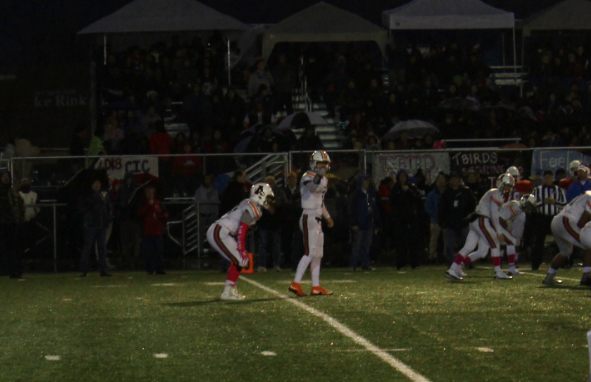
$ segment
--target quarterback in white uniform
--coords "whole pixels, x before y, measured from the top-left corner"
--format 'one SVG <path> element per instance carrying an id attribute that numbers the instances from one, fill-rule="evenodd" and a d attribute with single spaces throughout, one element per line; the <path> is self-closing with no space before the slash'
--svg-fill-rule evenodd
<path id="1" fill-rule="evenodd" d="M 477 206 L 471 222 L 469 226 L 470 230 L 464 246 L 456 256 L 454 261 L 446 273 L 446 276 L 452 279 L 459 280 L 465 275 L 461 268 L 465 258 L 476 248 L 480 241 L 485 245 L 489 247 L 491 251 L 491 255 L 497 279 L 505 280 L 510 278 L 501 269 L 500 244 L 500 240 L 504 240 L 503 231 L 499 218 L 500 207 L 505 203 L 514 185 L 514 180 L 512 176 L 508 174 L 502 174 L 497 181 L 497 187 L 490 190 L 485 193 Z"/>
<path id="2" fill-rule="evenodd" d="M 301 287 L 301 280 L 309 264 L 311 269 L 312 286 L 311 295 L 333 295 L 319 285 L 320 266 L 323 255 L 324 235 L 322 231 L 322 218 L 326 220 L 329 228 L 335 225 L 324 204 L 324 196 L 327 190 L 328 180 L 325 176 L 330 168 L 330 158 L 324 150 L 317 150 L 310 156 L 310 166 L 311 170 L 304 173 L 300 182 L 301 200 L 303 211 L 300 220 L 300 228 L 303 232 L 304 244 L 304 254 L 299 262 L 294 280 L 289 287 L 289 291 L 299 296 L 306 296 Z"/>
<path id="3" fill-rule="evenodd" d="M 587 234 L 587 231 L 582 232 L 582 228 L 591 220 L 591 191 L 587 191 L 574 199 L 559 213 L 553 219 L 551 225 L 552 232 L 559 250 L 559 252 L 554 258 L 543 282 L 546 285 L 555 285 L 563 282 L 554 278 L 558 269 L 565 264 L 568 258 L 572 253 L 575 246 L 581 248 L 585 247 L 582 243 L 581 234 Z M 591 270 L 591 266 L 585 262 L 583 265 L 583 273 L 588 275 Z"/>
<path id="4" fill-rule="evenodd" d="M 224 289 L 220 297 L 223 300 L 238 300 L 246 298 L 237 292 L 236 283 L 240 275 L 241 270 L 249 265 L 249 258 L 245 248 L 245 241 L 247 232 L 250 226 L 254 225 L 261 216 L 262 212 L 261 207 L 267 209 L 275 194 L 267 183 L 256 183 L 251 188 L 249 198 L 244 200 L 214 223 L 210 227 L 207 232 L 207 239 L 211 246 L 223 257 L 232 263 L 227 273 L 227 277 Z"/>
<path id="5" fill-rule="evenodd" d="M 536 201 L 534 196 L 531 195 L 527 196 L 523 196 L 519 202 L 514 200 L 509 201 L 502 206 L 499 212 L 499 216 L 503 238 L 499 243 L 505 245 L 509 263 L 509 272 L 513 275 L 518 275 L 520 274 L 515 267 L 516 259 L 516 249 L 523 232 L 523 221 L 518 218 L 531 210 L 535 207 Z M 485 240 L 480 239 L 478 245 L 478 250 L 470 254 L 464 259 L 463 264 L 468 265 L 474 261 L 483 258 L 487 255 L 490 248 Z"/>

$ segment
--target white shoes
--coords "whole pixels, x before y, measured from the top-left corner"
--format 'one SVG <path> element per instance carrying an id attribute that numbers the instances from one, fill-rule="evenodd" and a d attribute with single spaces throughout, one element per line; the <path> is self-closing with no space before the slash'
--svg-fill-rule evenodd
<path id="1" fill-rule="evenodd" d="M 267 268 L 262 266 L 260 266 L 256 268 L 256 272 L 261 273 L 263 273 L 267 271 Z"/>
<path id="2" fill-rule="evenodd" d="M 446 271 L 446 277 L 447 277 L 454 280 L 463 280 L 462 276 L 461 276 L 454 270 L 450 268 L 450 269 Z"/>
<path id="3" fill-rule="evenodd" d="M 508 271 L 510 275 L 515 276 L 522 275 L 522 273 L 518 271 L 515 267 L 510 267 Z"/>
<path id="4" fill-rule="evenodd" d="M 456 274 L 463 278 L 464 277 L 468 276 L 467 275 L 463 270 L 461 267 L 456 270 Z"/>
<path id="5" fill-rule="evenodd" d="M 241 300 L 246 299 L 244 295 L 239 294 L 236 287 L 226 286 L 223 291 L 220 297 L 221 300 Z"/>
<path id="6" fill-rule="evenodd" d="M 497 271 L 495 274 L 495 279 L 500 280 L 511 280 L 512 278 L 512 276 L 508 276 L 508 275 L 501 271 Z"/>

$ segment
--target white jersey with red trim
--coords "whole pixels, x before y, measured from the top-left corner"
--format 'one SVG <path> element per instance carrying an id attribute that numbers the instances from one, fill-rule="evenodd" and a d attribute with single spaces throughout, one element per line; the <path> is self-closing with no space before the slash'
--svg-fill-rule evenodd
<path id="1" fill-rule="evenodd" d="M 258 219 L 262 216 L 262 211 L 261 207 L 249 199 L 245 199 L 230 211 L 221 217 L 216 223 L 227 228 L 230 232 L 230 234 L 235 235 L 237 234 L 242 215 L 245 211 L 251 216 L 253 220 L 250 225 L 254 225 Z"/>
<path id="2" fill-rule="evenodd" d="M 481 216 L 487 217 L 493 219 L 493 207 L 498 212 L 501 206 L 505 203 L 505 199 L 503 194 L 499 189 L 493 188 L 488 191 L 483 195 L 478 204 L 475 210 L 475 213 Z"/>
<path id="3" fill-rule="evenodd" d="M 302 177 L 300 183 L 300 188 L 302 197 L 301 200 L 301 205 L 305 213 L 317 216 L 323 216 L 326 210 L 324 207 L 324 196 L 327 190 L 328 180 L 325 175 L 317 185 L 313 182 L 315 177 L 318 176 L 314 171 L 307 171 Z"/>
<path id="4" fill-rule="evenodd" d="M 585 193 L 580 195 L 567 204 L 563 210 L 557 215 L 566 216 L 578 220 L 585 211 L 591 213 L 591 191 L 586 191 Z"/>
<path id="5" fill-rule="evenodd" d="M 510 225 L 512 224 L 523 211 L 521 207 L 519 202 L 515 200 L 512 200 L 502 205 L 499 212 L 499 216 L 504 220 Z"/>

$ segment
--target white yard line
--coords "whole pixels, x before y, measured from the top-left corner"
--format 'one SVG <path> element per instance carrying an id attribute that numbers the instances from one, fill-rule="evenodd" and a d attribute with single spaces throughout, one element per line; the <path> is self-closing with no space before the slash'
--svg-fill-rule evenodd
<path id="1" fill-rule="evenodd" d="M 547 273 L 529 273 L 533 271 L 520 271 L 521 274 L 531 276 L 545 277 Z M 576 279 L 567 277 L 560 277 L 560 271 L 554 276 L 558 279 L 573 281 L 580 281 L 580 279 Z M 494 270 L 490 267 L 480 267 L 478 268 Z M 519 276 L 520 275 L 516 276 L 518 278 Z"/>
<path id="2" fill-rule="evenodd" d="M 287 301 L 312 314 L 317 317 L 322 319 L 341 333 L 363 347 L 406 376 L 413 382 L 430 382 L 429 380 L 418 373 L 402 362 L 392 356 L 384 350 L 379 348 L 363 337 L 359 335 L 332 317 L 318 310 L 307 305 L 295 298 L 291 298 L 286 295 L 281 293 L 258 282 L 252 280 L 242 275 L 241 279 L 253 285 Z"/>

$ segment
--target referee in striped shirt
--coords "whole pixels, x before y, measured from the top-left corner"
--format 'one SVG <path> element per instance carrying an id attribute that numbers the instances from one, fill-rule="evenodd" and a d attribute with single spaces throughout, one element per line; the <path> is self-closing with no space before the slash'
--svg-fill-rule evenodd
<path id="1" fill-rule="evenodd" d="M 551 234 L 551 224 L 553 217 L 559 213 L 566 204 L 566 198 L 564 190 L 558 186 L 554 184 L 554 173 L 550 170 L 545 170 L 543 177 L 543 184 L 534 189 L 533 194 L 536 199 L 536 206 L 537 214 L 535 218 L 535 239 L 534 248 L 532 256 L 532 270 L 538 270 L 543 260 L 544 250 L 544 244 L 546 235 Z"/>

